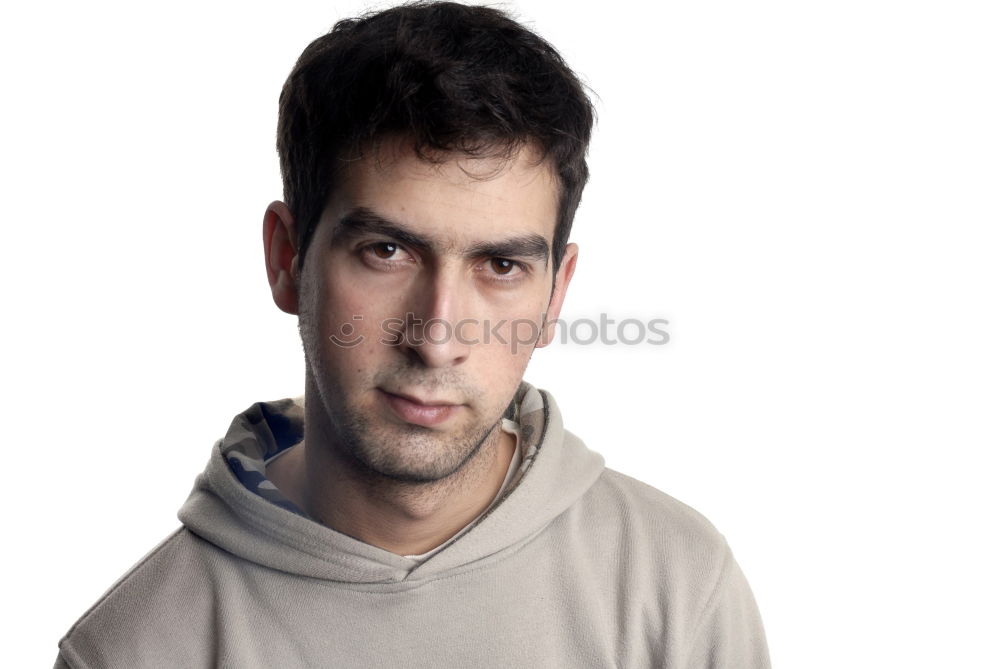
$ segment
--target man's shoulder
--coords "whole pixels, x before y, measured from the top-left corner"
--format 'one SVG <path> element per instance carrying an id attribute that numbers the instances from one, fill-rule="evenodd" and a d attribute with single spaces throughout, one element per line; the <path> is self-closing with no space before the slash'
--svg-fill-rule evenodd
<path id="1" fill-rule="evenodd" d="M 190 627 L 200 624 L 200 611 L 208 611 L 212 589 L 205 587 L 205 576 L 212 570 L 211 563 L 236 559 L 221 555 L 221 551 L 181 526 L 151 550 L 111 586 L 74 624 L 59 643 L 61 661 L 74 668 L 100 666 L 156 666 L 158 641 L 171 638 L 175 634 L 186 637 Z M 184 642 L 196 647 L 199 639 L 187 637 Z"/>
<path id="2" fill-rule="evenodd" d="M 150 550 L 112 584 L 96 602 L 79 618 L 67 634 L 69 637 L 80 627 L 87 624 L 88 620 L 101 616 L 118 600 L 125 596 L 146 581 L 155 581 L 160 573 L 163 565 L 175 564 L 178 552 L 184 552 L 188 533 L 183 526 L 176 529 Z"/>
<path id="3" fill-rule="evenodd" d="M 670 642 L 678 648 L 684 648 L 696 666 L 768 667 L 767 649 L 759 614 L 750 589 L 724 537 L 708 519 L 696 510 L 654 487 L 614 470 L 606 469 L 575 508 L 574 533 L 585 538 L 590 568 L 615 575 L 606 587 L 618 587 L 631 598 L 640 598 L 649 605 L 643 609 L 655 628 L 672 629 Z"/>
<path id="4" fill-rule="evenodd" d="M 632 568 L 646 569 L 652 573 L 667 570 L 675 577 L 701 584 L 714 581 L 731 558 L 731 552 L 725 538 L 707 518 L 698 511 L 657 488 L 620 472 L 606 468 L 595 483 L 575 506 L 573 523 L 597 547 L 611 548 L 619 556 L 626 556 Z"/>
<path id="5" fill-rule="evenodd" d="M 604 585 L 633 600 L 641 600 L 653 626 L 670 627 L 677 635 L 674 642 L 685 648 L 692 642 L 698 624 L 715 606 L 718 598 L 733 599 L 728 585 L 736 568 L 732 553 L 725 538 L 706 517 L 691 507 L 656 488 L 615 470 L 605 469 L 595 483 L 562 520 L 558 542 L 575 547 L 574 568 L 582 564 L 586 572 L 605 574 Z"/>
<path id="6" fill-rule="evenodd" d="M 601 505 L 617 520 L 627 519 L 639 529 L 656 529 L 658 535 L 665 539 L 702 543 L 709 547 L 724 544 L 725 540 L 715 526 L 703 515 L 692 507 L 651 485 L 625 474 L 606 467 L 584 501 L 588 503 Z"/>

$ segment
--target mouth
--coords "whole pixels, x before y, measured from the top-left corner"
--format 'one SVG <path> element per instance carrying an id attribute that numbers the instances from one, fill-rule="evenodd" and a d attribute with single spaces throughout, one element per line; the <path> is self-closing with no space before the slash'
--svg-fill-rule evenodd
<path id="1" fill-rule="evenodd" d="M 393 413 L 405 422 L 426 427 L 431 427 L 439 425 L 450 419 L 462 409 L 463 405 L 445 400 L 433 398 L 423 398 L 413 395 L 392 393 L 379 388 L 377 392 Z"/>

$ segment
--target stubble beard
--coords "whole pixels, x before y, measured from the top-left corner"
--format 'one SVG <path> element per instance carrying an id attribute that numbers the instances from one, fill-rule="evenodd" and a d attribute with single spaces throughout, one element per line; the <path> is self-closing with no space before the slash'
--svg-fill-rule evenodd
<path id="1" fill-rule="evenodd" d="M 393 426 L 388 429 L 378 426 L 363 413 L 348 410 L 341 412 L 339 420 L 331 415 L 335 447 L 352 462 L 356 471 L 369 479 L 378 478 L 405 484 L 432 484 L 455 478 L 469 467 L 491 437 L 495 437 L 498 423 L 463 432 L 453 437 L 436 434 L 420 426 Z M 328 416 L 332 413 L 327 406 Z"/>
<path id="2" fill-rule="evenodd" d="M 353 475 L 372 484 L 408 484 L 423 487 L 461 478 L 461 474 L 473 475 L 473 470 L 488 466 L 480 456 L 485 445 L 494 445 L 499 437 L 500 418 L 506 405 L 497 409 L 495 416 L 477 421 L 474 416 L 449 434 L 421 426 L 399 423 L 380 417 L 378 407 L 363 408 L 327 370 L 335 368 L 322 347 L 335 345 L 321 335 L 310 310 L 301 310 L 299 328 L 304 350 L 307 373 L 306 411 L 319 419 L 323 434 L 319 435 L 323 447 L 332 450 L 336 459 L 351 469 Z M 390 368 L 366 374 L 356 388 L 371 395 L 374 389 L 395 383 L 408 387 L 425 387 L 438 391 L 443 388 L 457 391 L 458 397 L 474 399 L 483 395 L 453 371 L 443 371 L 433 378 L 427 369 L 408 359 L 401 354 Z M 314 413 L 315 403 L 321 404 L 322 417 Z M 467 414 L 476 410 L 466 404 L 460 411 Z M 308 421 L 316 427 L 318 421 Z"/>

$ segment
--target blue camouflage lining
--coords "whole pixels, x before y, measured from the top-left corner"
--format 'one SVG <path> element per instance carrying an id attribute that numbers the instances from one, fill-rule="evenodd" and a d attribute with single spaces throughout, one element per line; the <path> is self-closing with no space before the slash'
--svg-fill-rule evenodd
<path id="1" fill-rule="evenodd" d="M 302 441 L 304 433 L 304 398 L 300 397 L 267 402 L 259 402 L 235 417 L 222 443 L 221 450 L 231 471 L 246 489 L 278 506 L 298 515 L 309 518 L 308 514 L 280 492 L 266 477 L 266 462 L 272 458 Z M 519 477 L 530 467 L 544 434 L 548 411 L 541 393 L 523 382 L 503 416 L 520 424 L 520 438 L 524 441 L 518 475 L 502 496 L 509 494 Z"/>
<path id="2" fill-rule="evenodd" d="M 235 418 L 225 439 L 222 450 L 230 469 L 244 487 L 274 504 L 303 517 L 310 517 L 293 502 L 286 497 L 266 477 L 266 462 L 275 456 L 300 442 L 303 437 L 304 413 L 301 398 L 257 403 Z"/>

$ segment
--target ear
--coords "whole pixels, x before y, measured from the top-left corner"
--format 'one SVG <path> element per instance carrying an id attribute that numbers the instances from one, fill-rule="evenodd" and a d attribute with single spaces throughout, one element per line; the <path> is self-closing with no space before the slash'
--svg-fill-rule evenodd
<path id="1" fill-rule="evenodd" d="M 267 206 L 263 222 L 263 239 L 266 270 L 274 302 L 281 310 L 294 315 L 298 314 L 298 258 L 296 250 L 297 239 L 292 215 L 287 205 L 280 201 L 276 201 Z"/>
<path id="2" fill-rule="evenodd" d="M 546 312 L 541 334 L 534 347 L 540 348 L 548 345 L 552 341 L 555 330 L 555 322 L 558 318 L 563 304 L 570 281 L 575 271 L 576 262 L 578 257 L 578 245 L 570 242 L 566 247 L 561 263 L 556 275 L 553 289 Z"/>

